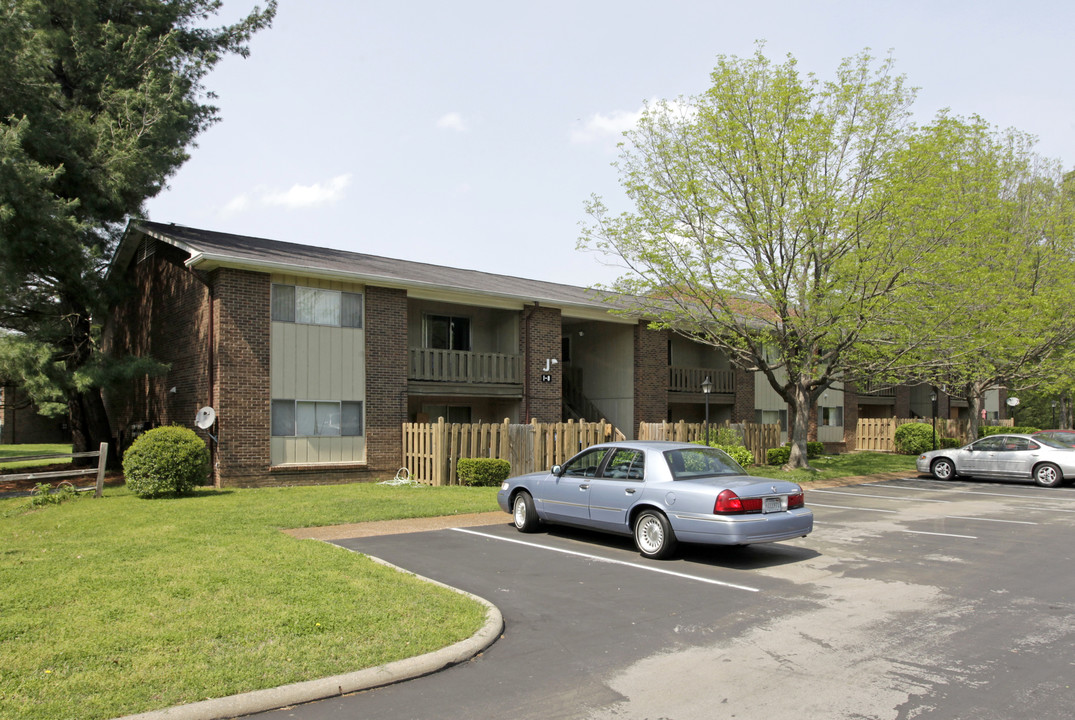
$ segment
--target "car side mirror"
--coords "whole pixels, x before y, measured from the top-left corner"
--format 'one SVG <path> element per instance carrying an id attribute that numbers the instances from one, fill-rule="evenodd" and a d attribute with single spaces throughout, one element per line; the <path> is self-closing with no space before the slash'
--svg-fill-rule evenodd
<path id="1" fill-rule="evenodd" d="M 562 465 L 556 464 L 558 465 L 553 465 L 550 471 L 552 474 L 558 477 L 562 476 L 563 470 Z"/>

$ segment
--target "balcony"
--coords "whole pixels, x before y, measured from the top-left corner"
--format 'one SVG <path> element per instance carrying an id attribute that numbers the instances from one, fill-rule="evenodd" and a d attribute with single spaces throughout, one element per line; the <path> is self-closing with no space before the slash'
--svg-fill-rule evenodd
<path id="1" fill-rule="evenodd" d="M 735 371 L 698 368 L 670 367 L 669 372 L 669 385 L 668 390 L 672 392 L 695 393 L 702 393 L 702 383 L 708 376 L 712 384 L 711 393 L 722 394 L 735 394 Z"/>
<path id="2" fill-rule="evenodd" d="M 491 353 L 468 352 L 425 348 L 409 348 L 408 380 L 424 382 L 439 382 L 465 384 L 522 384 L 522 356 Z"/>

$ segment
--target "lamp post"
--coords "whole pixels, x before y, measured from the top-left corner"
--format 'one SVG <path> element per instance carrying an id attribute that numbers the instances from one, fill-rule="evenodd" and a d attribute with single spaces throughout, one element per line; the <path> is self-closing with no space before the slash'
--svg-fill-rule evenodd
<path id="1" fill-rule="evenodd" d="M 1010 410 L 1011 420 L 1012 418 L 1013 427 L 1015 426 L 1016 418 L 1016 408 L 1020 403 L 1020 399 L 1016 397 L 1010 397 L 1005 401 Z"/>
<path id="2" fill-rule="evenodd" d="M 1052 413 L 1052 420 L 1051 427 L 1056 429 L 1056 415 L 1057 401 L 1053 400 L 1051 403 Z"/>
<path id="3" fill-rule="evenodd" d="M 933 442 L 933 450 L 937 450 L 936 415 L 937 417 L 937 405 L 938 395 L 935 387 L 930 393 L 931 406 L 932 410 Z"/>
<path id="4" fill-rule="evenodd" d="M 706 376 L 701 385 L 702 391 L 705 397 L 705 445 L 709 446 L 710 442 L 709 431 L 709 398 L 712 387 L 712 383 L 709 376 Z"/>

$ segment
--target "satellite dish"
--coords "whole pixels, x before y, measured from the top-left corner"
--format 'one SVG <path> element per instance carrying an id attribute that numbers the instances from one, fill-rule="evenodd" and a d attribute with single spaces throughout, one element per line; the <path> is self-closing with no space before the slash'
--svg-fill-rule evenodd
<path id="1" fill-rule="evenodd" d="M 214 425 L 216 418 L 216 414 L 212 407 L 205 406 L 201 408 L 196 415 L 195 422 L 196 426 L 202 429 L 208 429 Z"/>

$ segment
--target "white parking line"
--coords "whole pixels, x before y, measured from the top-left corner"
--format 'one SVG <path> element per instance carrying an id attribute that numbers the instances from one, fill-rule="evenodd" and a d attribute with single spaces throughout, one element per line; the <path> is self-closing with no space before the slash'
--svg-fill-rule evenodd
<path id="1" fill-rule="evenodd" d="M 878 495 L 872 495 L 863 493 L 847 492 L 830 490 L 814 489 L 808 489 L 806 494 L 816 493 L 835 494 L 848 495 L 858 497 L 864 497 L 896 500 L 905 501 L 904 497 Z M 917 502 L 951 503 L 951 501 L 944 500 L 924 499 L 918 499 Z"/>
<path id="2" fill-rule="evenodd" d="M 1005 493 L 997 493 L 981 491 L 967 490 L 956 488 L 944 488 L 932 486 L 914 487 L 896 486 L 872 483 L 863 485 L 870 485 L 876 487 L 881 487 L 887 489 L 897 489 L 917 491 L 928 491 L 952 493 L 982 495 L 1000 497 L 1004 497 L 1038 501 L 1047 500 L 1058 500 L 1066 502 L 1075 502 L 1075 498 L 1061 497 L 1051 497 L 1047 498 L 1039 495 L 1032 495 Z M 814 490 L 814 492 L 823 492 L 820 490 Z"/>
<path id="3" fill-rule="evenodd" d="M 838 509 L 845 509 L 859 511 L 898 514 L 898 511 L 894 510 L 865 508 L 859 508 L 848 506 L 829 505 L 811 502 L 808 507 L 818 507 Z"/>
<path id="4" fill-rule="evenodd" d="M 599 562 L 621 565 L 633 568 L 677 577 L 690 580 L 752 592 L 761 592 L 758 588 L 730 583 L 653 567 L 639 565 L 632 563 L 611 559 L 570 550 L 557 548 L 531 542 L 489 534 L 465 528 L 450 528 L 455 531 L 494 540 L 503 541 L 584 558 Z"/>
<path id="5" fill-rule="evenodd" d="M 1034 525 L 1038 525 L 1038 523 L 1029 521 L 1020 521 L 989 518 L 977 517 L 953 516 L 946 516 L 946 518 L 951 519 L 970 520 L 974 521 L 993 522 L 1015 524 Z"/>
<path id="6" fill-rule="evenodd" d="M 960 535 L 958 534 L 942 533 L 921 531 L 905 530 L 903 531 L 908 533 L 949 537 L 969 539 L 978 539 L 978 536 Z"/>

